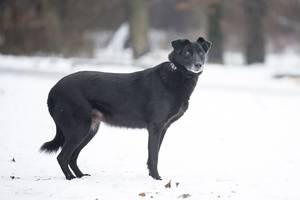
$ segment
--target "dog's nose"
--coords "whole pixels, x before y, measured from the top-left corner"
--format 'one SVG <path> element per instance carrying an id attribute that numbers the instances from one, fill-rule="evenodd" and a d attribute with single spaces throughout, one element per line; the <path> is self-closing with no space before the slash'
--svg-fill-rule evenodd
<path id="1" fill-rule="evenodd" d="M 197 63 L 196 62 L 195 67 L 199 68 L 203 65 L 201 63 Z"/>

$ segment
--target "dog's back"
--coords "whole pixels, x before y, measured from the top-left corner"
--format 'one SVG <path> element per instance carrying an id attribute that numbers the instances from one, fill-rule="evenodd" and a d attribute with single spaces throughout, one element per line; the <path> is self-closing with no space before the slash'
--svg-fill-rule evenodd
<path id="1" fill-rule="evenodd" d="M 48 97 L 48 105 L 51 116 L 55 105 L 62 108 L 65 107 L 69 104 L 76 104 L 80 107 L 89 107 L 99 110 L 104 116 L 105 122 L 116 126 L 123 126 L 133 128 L 146 128 L 147 115 L 148 115 L 146 107 L 151 98 L 150 94 L 154 91 L 159 90 L 154 88 L 152 83 L 153 79 L 157 79 L 155 84 L 159 84 L 157 78 L 158 68 L 162 66 L 158 66 L 147 70 L 124 74 L 96 72 L 92 71 L 84 71 L 75 73 L 61 79 L 51 90 Z M 70 110 L 72 113 L 76 112 L 76 108 L 75 110 Z"/>

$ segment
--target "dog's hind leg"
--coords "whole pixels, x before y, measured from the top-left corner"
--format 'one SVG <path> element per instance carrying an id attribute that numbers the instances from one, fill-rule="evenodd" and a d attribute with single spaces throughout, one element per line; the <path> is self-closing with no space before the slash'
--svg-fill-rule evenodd
<path id="1" fill-rule="evenodd" d="M 77 148 L 73 153 L 71 157 L 70 164 L 71 169 L 72 169 L 76 176 L 76 177 L 80 178 L 83 176 L 89 176 L 91 175 L 82 173 L 77 164 L 77 160 L 79 155 L 81 151 L 93 138 L 96 134 L 99 127 L 100 121 L 97 116 L 95 118 L 94 113 L 95 112 L 93 109 L 92 114 L 92 119 L 90 127 L 89 133 L 84 140 Z"/>
<path id="2" fill-rule="evenodd" d="M 91 176 L 88 174 L 84 174 L 79 168 L 77 162 L 78 157 L 81 151 L 92 139 L 95 136 L 96 132 L 92 131 L 90 131 L 90 132 L 86 138 L 84 138 L 84 140 L 76 149 L 72 154 L 70 161 L 70 163 L 69 163 L 72 170 L 75 174 L 77 178 L 80 178 L 84 176 Z"/>
<path id="3" fill-rule="evenodd" d="M 81 144 L 88 135 L 91 121 L 88 114 L 85 114 L 89 111 L 85 110 L 81 110 L 83 111 L 76 111 L 79 113 L 77 113 L 71 117 L 71 115 L 68 115 L 69 119 L 68 117 L 69 122 L 68 126 L 61 126 L 62 128 L 63 133 L 65 137 L 65 142 L 60 153 L 57 158 L 59 164 L 66 178 L 66 179 L 70 180 L 74 178 L 76 178 L 75 177 L 70 170 L 69 167 L 72 155 L 75 151 Z"/>
<path id="4" fill-rule="evenodd" d="M 79 140 L 75 138 L 71 138 L 71 139 L 66 141 L 66 142 L 62 148 L 62 150 L 58 156 L 57 159 L 60 166 L 66 178 L 66 179 L 70 180 L 74 178 L 76 178 L 75 177 L 70 170 L 68 166 L 71 156 L 73 152 L 80 143 L 80 140 Z"/>

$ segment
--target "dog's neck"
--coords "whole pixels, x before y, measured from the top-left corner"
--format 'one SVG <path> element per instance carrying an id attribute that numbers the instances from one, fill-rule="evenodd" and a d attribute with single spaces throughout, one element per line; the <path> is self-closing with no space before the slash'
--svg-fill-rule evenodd
<path id="1" fill-rule="evenodd" d="M 174 62 L 170 61 L 169 68 L 170 66 L 171 71 L 177 72 L 176 71 L 181 73 L 184 77 L 189 78 L 194 78 L 199 76 L 202 72 L 196 73 L 192 72 L 187 70 L 186 67 L 176 62 Z"/>
<path id="2" fill-rule="evenodd" d="M 160 68 L 160 78 L 169 89 L 172 90 L 180 91 L 180 93 L 181 93 L 180 97 L 185 97 L 179 101 L 188 102 L 189 98 L 195 87 L 200 73 L 193 73 L 189 71 L 183 66 L 178 65 L 177 63 L 171 62 L 167 62 L 165 63 L 164 63 L 162 68 Z M 185 94 L 183 96 L 182 93 L 183 93 Z"/>

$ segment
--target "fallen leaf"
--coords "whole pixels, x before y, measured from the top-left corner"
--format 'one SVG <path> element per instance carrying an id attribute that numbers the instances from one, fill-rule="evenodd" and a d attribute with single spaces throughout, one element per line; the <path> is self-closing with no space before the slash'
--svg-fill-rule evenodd
<path id="1" fill-rule="evenodd" d="M 176 182 L 176 187 L 178 187 L 180 183 L 178 182 Z"/>
<path id="2" fill-rule="evenodd" d="M 183 199 L 191 197 L 191 195 L 189 194 L 183 194 L 177 197 L 179 198 L 183 198 Z"/>
<path id="3" fill-rule="evenodd" d="M 165 188 L 171 188 L 171 179 L 165 186 Z"/>
<path id="4" fill-rule="evenodd" d="M 140 195 L 138 196 L 144 197 L 147 195 L 143 192 L 138 194 Z"/>

